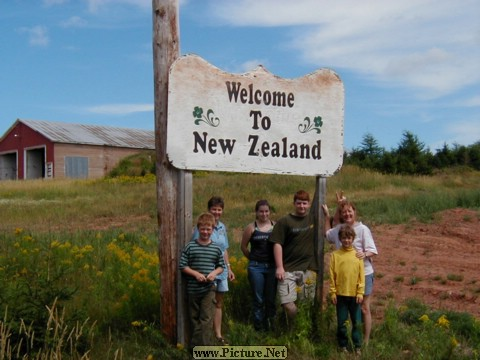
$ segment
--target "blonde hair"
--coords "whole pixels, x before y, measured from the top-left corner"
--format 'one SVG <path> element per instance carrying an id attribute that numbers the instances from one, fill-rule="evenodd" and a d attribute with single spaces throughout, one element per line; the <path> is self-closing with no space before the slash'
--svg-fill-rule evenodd
<path id="1" fill-rule="evenodd" d="M 202 226 L 209 225 L 210 225 L 213 227 L 214 227 L 216 222 L 215 219 L 214 215 L 210 213 L 202 213 L 198 218 L 197 222 L 197 226 L 198 228 Z"/>

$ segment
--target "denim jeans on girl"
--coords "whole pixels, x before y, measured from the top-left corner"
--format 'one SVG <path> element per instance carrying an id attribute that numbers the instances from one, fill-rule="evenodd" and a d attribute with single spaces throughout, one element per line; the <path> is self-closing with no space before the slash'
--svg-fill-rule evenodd
<path id="1" fill-rule="evenodd" d="M 254 261 L 250 261 L 248 267 L 248 278 L 251 286 L 253 298 L 253 311 L 254 325 L 255 329 L 260 331 L 265 330 L 270 330 L 276 313 L 276 293 L 277 281 L 275 275 L 276 268 L 274 264 Z"/>

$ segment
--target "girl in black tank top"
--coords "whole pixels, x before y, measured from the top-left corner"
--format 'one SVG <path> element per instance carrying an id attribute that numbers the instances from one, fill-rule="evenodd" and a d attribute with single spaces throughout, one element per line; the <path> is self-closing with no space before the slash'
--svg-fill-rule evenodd
<path id="1" fill-rule="evenodd" d="M 248 278 L 252 289 L 253 311 L 253 319 L 255 330 L 262 331 L 270 330 L 273 323 L 276 311 L 276 292 L 277 280 L 275 276 L 275 265 L 273 253 L 273 243 L 269 241 L 269 238 L 274 226 L 274 222 L 270 218 L 270 206 L 266 200 L 259 200 L 255 206 L 256 220 L 245 228 L 242 238 L 241 250 L 245 256 L 249 259 L 248 269 Z M 250 243 L 250 250 L 248 246 Z"/>

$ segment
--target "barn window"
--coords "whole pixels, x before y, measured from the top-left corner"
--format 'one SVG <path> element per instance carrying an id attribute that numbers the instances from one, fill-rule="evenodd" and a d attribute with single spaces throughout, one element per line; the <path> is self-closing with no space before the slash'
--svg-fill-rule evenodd
<path id="1" fill-rule="evenodd" d="M 69 178 L 88 178 L 88 157 L 78 157 L 70 156 L 72 157 L 67 156 L 65 159 L 65 176 Z"/>

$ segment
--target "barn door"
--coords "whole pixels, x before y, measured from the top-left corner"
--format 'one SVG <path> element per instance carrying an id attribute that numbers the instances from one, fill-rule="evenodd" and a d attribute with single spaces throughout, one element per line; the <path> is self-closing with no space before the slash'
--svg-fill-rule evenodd
<path id="1" fill-rule="evenodd" d="M 41 148 L 31 149 L 26 150 L 26 162 L 25 166 L 26 170 L 26 174 L 25 179 L 37 179 L 45 177 L 45 148 Z"/>

